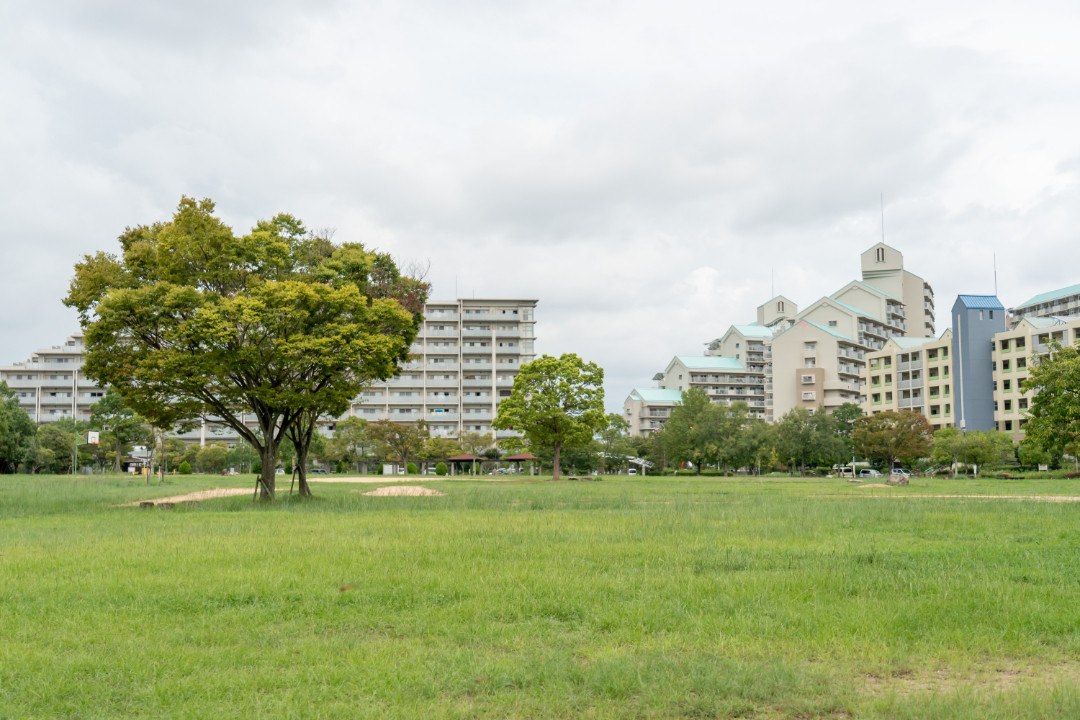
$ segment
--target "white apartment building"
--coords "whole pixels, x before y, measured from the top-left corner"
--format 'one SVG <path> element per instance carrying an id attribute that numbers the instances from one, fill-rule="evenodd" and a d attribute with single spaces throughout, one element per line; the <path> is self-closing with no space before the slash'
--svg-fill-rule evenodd
<path id="1" fill-rule="evenodd" d="M 1024 382 L 1036 357 L 1049 352 L 1048 344 L 1053 340 L 1064 346 L 1080 343 L 1080 317 L 1044 317 L 1029 315 L 1022 318 L 1012 329 L 994 335 L 992 359 L 993 378 L 994 416 L 997 429 L 1010 434 L 1017 443 L 1023 440 L 1031 396 L 1024 388 Z"/>
<path id="2" fill-rule="evenodd" d="M 624 418 L 629 425 L 629 435 L 634 436 L 643 436 L 659 431 L 670 416 L 671 411 L 674 406 L 681 403 L 682 391 L 676 390 L 653 388 L 633 389 L 624 404 Z"/>
<path id="3" fill-rule="evenodd" d="M 21 406 L 35 422 L 41 423 L 74 417 L 78 420 L 90 420 L 90 406 L 104 396 L 104 391 L 80 373 L 84 360 L 84 343 L 82 334 L 78 333 L 68 337 L 62 345 L 35 351 L 28 361 L 0 367 L 0 377 L 16 394 Z"/>
<path id="4" fill-rule="evenodd" d="M 711 356 L 676 356 L 668 365 L 658 383 L 658 388 L 680 392 L 695 387 L 704 390 L 713 403 L 729 405 L 733 402 L 745 402 L 749 407 L 751 416 L 766 419 L 764 359 L 753 361 L 748 358 L 747 362 L 755 362 L 755 366 L 748 366 L 733 357 Z M 762 350 L 751 355 L 764 355 Z"/>
<path id="5" fill-rule="evenodd" d="M 412 349 L 414 360 L 403 366 L 400 375 L 385 383 L 374 384 L 362 394 L 352 406 L 348 414 L 370 420 L 387 419 L 398 422 L 427 421 L 433 436 L 453 436 L 462 431 L 492 433 L 491 423 L 495 416 L 500 398 L 509 397 L 520 366 L 535 358 L 535 308 L 538 300 L 492 299 L 461 299 L 454 301 L 430 302 L 425 306 L 423 326 Z M 497 437 L 514 435 L 514 431 L 499 431 Z"/>
<path id="6" fill-rule="evenodd" d="M 952 329 L 945 331 L 940 338 L 921 338 L 895 337 L 888 340 L 882 349 L 866 353 L 867 369 L 866 398 L 862 404 L 864 414 L 869 415 L 888 410 L 913 410 L 926 416 L 935 431 L 945 427 L 953 427 L 956 415 L 953 402 L 953 378 L 951 353 L 953 342 Z"/>
<path id="7" fill-rule="evenodd" d="M 1008 311 L 1017 322 L 1024 318 L 1047 317 L 1060 317 L 1064 319 L 1080 316 L 1080 285 L 1075 285 L 1040 294 Z"/>
<path id="8" fill-rule="evenodd" d="M 412 347 L 413 358 L 395 379 L 372 385 L 359 396 L 344 417 L 355 416 L 370 420 L 387 419 L 400 422 L 428 421 L 433 435 L 452 436 L 463 430 L 489 433 L 500 397 L 508 397 L 521 365 L 534 359 L 536 300 L 463 300 L 426 304 L 423 327 Z M 6 381 L 32 419 L 39 423 L 74 416 L 79 420 L 90 420 L 90 406 L 104 396 L 105 391 L 82 375 L 85 348 L 81 332 L 67 338 L 64 345 L 37 351 L 28 361 L 0 368 L 0 380 Z M 236 431 L 209 418 L 194 430 L 177 436 L 188 442 L 223 442 L 230 446 L 240 442 Z M 321 431 L 333 432 L 333 418 L 320 423 Z M 497 437 L 517 434 L 511 431 L 501 431 Z M 244 421 L 254 427 L 253 417 Z"/>

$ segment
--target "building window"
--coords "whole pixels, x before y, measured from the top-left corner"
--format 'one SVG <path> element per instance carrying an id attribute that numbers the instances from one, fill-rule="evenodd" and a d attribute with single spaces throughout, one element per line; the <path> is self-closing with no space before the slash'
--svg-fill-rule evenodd
<path id="1" fill-rule="evenodd" d="M 777 311 L 780 312 L 784 312 L 784 302 L 782 301 L 778 301 L 777 304 Z"/>
<path id="2" fill-rule="evenodd" d="M 814 384 L 814 375 L 802 375 L 802 384 Z"/>
<path id="3" fill-rule="evenodd" d="M 1007 379 L 1003 381 L 1003 388 L 1006 392 L 1011 390 L 1011 380 Z"/>
<path id="4" fill-rule="evenodd" d="M 995 311 L 991 310 L 989 312 L 989 319 L 992 320 L 994 319 L 994 312 Z"/>
<path id="5" fill-rule="evenodd" d="M 1004 423 L 1005 427 L 1005 431 L 1011 432 L 1013 429 L 1013 421 L 1009 420 L 1008 420 Z"/>
<path id="6" fill-rule="evenodd" d="M 877 262 L 884 262 L 885 258 L 885 252 L 884 248 L 878 248 L 876 252 Z"/>
<path id="7" fill-rule="evenodd" d="M 837 327 L 837 321 L 833 320 L 829 320 L 831 321 L 828 321 L 828 326 L 831 327 Z"/>
<path id="8" fill-rule="evenodd" d="M 1004 403 L 1004 410 L 1008 412 L 1012 410 L 1012 401 L 1010 400 L 1005 400 Z"/>

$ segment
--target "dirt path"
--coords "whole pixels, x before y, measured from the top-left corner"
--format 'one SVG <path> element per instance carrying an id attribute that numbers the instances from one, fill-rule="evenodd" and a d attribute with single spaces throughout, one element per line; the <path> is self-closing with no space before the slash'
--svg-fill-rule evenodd
<path id="1" fill-rule="evenodd" d="M 962 499 L 997 499 L 1020 500 L 1029 500 L 1047 502 L 1080 502 L 1080 496 L 1060 496 L 1018 495 L 934 495 L 920 494 L 916 495 L 902 494 L 894 495 L 867 495 L 863 496 L 878 499 L 886 498 L 899 499 L 913 498 Z M 858 495 L 842 495 L 846 497 L 858 497 Z"/>
<path id="2" fill-rule="evenodd" d="M 418 486 L 387 486 L 376 490 L 363 493 L 366 496 L 384 497 L 399 496 L 444 496 L 444 493 L 431 489 Z M 359 493 L 359 490 L 353 490 L 354 493 Z"/>
<path id="3" fill-rule="evenodd" d="M 134 506 L 139 506 L 141 502 L 152 502 L 156 504 L 165 503 L 175 503 L 189 501 L 197 501 L 208 499 L 248 494 L 254 494 L 253 488 L 219 488 L 217 489 L 193 492 L 183 495 L 130 502 L 119 506 L 123 507 Z"/>

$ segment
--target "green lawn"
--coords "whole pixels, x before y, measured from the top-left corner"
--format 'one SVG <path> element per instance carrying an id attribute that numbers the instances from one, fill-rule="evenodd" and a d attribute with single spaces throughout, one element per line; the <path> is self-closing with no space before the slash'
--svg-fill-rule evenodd
<path id="1" fill-rule="evenodd" d="M 376 485 L 317 483 L 314 500 L 253 505 L 249 495 L 168 510 L 113 507 L 119 503 L 217 487 L 251 487 L 254 478 L 176 477 L 164 487 L 125 477 L 79 478 L 0 476 L 0 718 L 474 718 L 478 717 L 651 718 L 695 717 L 1080 718 L 1080 503 L 902 496 L 958 494 L 1080 495 L 1080 480 L 915 480 L 906 488 L 864 489 L 836 479 L 610 478 L 594 483 L 438 481 L 422 483 L 445 497 L 365 497 Z"/>

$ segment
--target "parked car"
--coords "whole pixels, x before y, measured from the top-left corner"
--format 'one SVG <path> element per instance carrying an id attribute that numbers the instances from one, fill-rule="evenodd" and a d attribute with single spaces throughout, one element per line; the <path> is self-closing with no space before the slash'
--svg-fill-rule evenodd
<path id="1" fill-rule="evenodd" d="M 284 475 L 286 474 L 283 468 L 276 468 L 275 473 L 275 475 Z"/>
<path id="2" fill-rule="evenodd" d="M 635 468 L 632 468 L 628 469 L 628 475 L 637 475 L 637 469 Z"/>
<path id="3" fill-rule="evenodd" d="M 325 469 L 319 468 L 313 468 L 310 472 L 310 474 L 330 474 L 328 473 L 330 472 Z"/>
<path id="4" fill-rule="evenodd" d="M 855 478 L 854 469 L 850 467 L 841 467 L 838 471 L 838 476 L 842 478 Z"/>
<path id="5" fill-rule="evenodd" d="M 907 477 L 911 477 L 911 474 L 906 470 L 902 468 L 895 468 L 891 470 L 891 474 L 897 475 L 901 475 Z"/>
<path id="6" fill-rule="evenodd" d="M 437 469 L 435 466 L 429 465 L 426 471 L 426 474 L 431 475 L 437 475 Z"/>
<path id="7" fill-rule="evenodd" d="M 876 470 L 872 469 L 862 469 L 860 472 L 860 477 L 880 478 L 882 476 L 880 472 Z"/>

